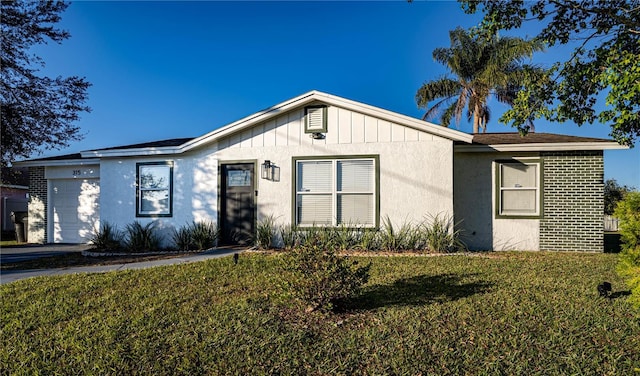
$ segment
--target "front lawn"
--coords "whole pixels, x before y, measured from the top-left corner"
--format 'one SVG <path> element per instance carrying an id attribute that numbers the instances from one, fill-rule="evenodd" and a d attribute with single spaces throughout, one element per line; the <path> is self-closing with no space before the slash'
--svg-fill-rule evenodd
<path id="1" fill-rule="evenodd" d="M 231 258 L 144 270 L 30 279 L 0 286 L 1 299 L 0 368 L 10 374 L 255 374 L 443 374 L 460 375 L 531 374 L 631 375 L 640 367 L 640 322 L 625 301 L 625 287 L 615 273 L 616 254 L 529 253 L 491 253 L 483 256 L 391 257 L 358 258 L 362 262 L 372 262 L 371 277 L 361 297 L 350 303 L 345 312 L 328 315 L 295 313 L 282 289 L 286 274 L 280 268 L 279 255 L 242 254 L 236 267 Z M 605 280 L 612 282 L 615 299 L 599 298 L 595 286 Z"/>

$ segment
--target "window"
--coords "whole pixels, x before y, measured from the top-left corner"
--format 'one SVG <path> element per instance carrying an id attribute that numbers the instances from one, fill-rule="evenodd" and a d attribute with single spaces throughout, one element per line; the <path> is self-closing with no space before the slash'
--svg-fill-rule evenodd
<path id="1" fill-rule="evenodd" d="M 498 161 L 496 174 L 497 184 L 497 199 L 496 208 L 498 216 L 511 217 L 539 217 L 541 213 L 541 196 L 540 183 L 541 163 L 538 161 L 513 161 Z"/>
<path id="2" fill-rule="evenodd" d="M 172 184 L 173 162 L 155 162 L 153 163 L 137 163 L 137 197 L 136 208 L 138 217 L 168 217 L 172 215 Z"/>
<path id="3" fill-rule="evenodd" d="M 310 106 L 305 108 L 305 133 L 327 133 L 327 127 L 326 106 Z"/>
<path id="4" fill-rule="evenodd" d="M 378 196 L 377 192 L 378 158 L 374 157 L 361 157 L 334 159 L 295 160 L 295 201 L 294 216 L 296 225 L 303 226 L 319 225 L 324 226 L 334 226 L 344 224 L 358 226 L 377 226 L 377 216 Z"/>

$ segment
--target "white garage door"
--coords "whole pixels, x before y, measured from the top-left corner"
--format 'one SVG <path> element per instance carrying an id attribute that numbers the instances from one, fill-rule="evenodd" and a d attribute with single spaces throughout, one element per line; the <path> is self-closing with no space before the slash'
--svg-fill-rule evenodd
<path id="1" fill-rule="evenodd" d="M 53 242 L 58 243 L 85 243 L 89 241 L 94 232 L 99 226 L 99 196 L 100 190 L 99 183 L 99 179 L 55 179 L 51 181 L 51 194 L 52 220 L 53 218 L 52 228 Z"/>

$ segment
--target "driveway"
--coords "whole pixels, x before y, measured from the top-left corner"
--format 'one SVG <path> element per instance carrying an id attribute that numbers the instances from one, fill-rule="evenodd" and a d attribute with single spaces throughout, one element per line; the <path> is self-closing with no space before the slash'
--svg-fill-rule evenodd
<path id="1" fill-rule="evenodd" d="M 88 245 L 82 244 L 57 244 L 37 245 L 27 244 L 29 245 L 24 245 L 0 248 L 0 264 L 20 262 L 39 258 L 63 255 L 68 253 L 77 252 L 79 253 L 90 248 Z"/>
<path id="2" fill-rule="evenodd" d="M 179 257 L 167 259 L 129 263 L 91 266 L 76 266 L 61 268 L 29 270 L 14 270 L 4 271 L 0 270 L 0 284 L 4 284 L 23 279 L 40 276 L 49 276 L 82 273 L 94 273 L 123 270 L 138 269 L 160 266 L 172 265 L 202 261 L 213 258 L 225 257 L 237 253 L 241 253 L 244 249 L 223 247 L 198 253 L 189 254 Z M 86 245 L 46 245 L 3 248 L 1 251 L 2 263 L 9 262 L 14 262 L 36 258 L 81 251 L 90 248 Z M 5 261 L 5 257 L 8 260 L 14 261 Z"/>

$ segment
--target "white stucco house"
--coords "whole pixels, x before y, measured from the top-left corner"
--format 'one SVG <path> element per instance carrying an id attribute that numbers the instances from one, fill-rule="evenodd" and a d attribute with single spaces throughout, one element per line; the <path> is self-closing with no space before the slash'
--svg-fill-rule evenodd
<path id="1" fill-rule="evenodd" d="M 394 223 L 423 220 L 426 215 L 442 214 L 453 217 L 462 230 L 464 240 L 471 249 L 560 250 L 603 251 L 603 150 L 621 148 L 617 143 L 602 139 L 533 133 L 524 138 L 515 133 L 469 134 L 326 93 L 312 91 L 281 103 L 195 138 L 175 139 L 87 151 L 76 154 L 24 161 L 15 164 L 30 168 L 29 238 L 31 242 L 54 243 L 85 243 L 100 223 L 105 221 L 121 227 L 136 220 L 144 223 L 155 220 L 161 228 L 176 228 L 192 221 L 209 220 L 219 223 L 226 241 L 244 239 L 230 234 L 252 234 L 259 219 L 272 216 L 284 224 L 319 225 L 357 224 L 376 228 L 385 215 Z"/>

